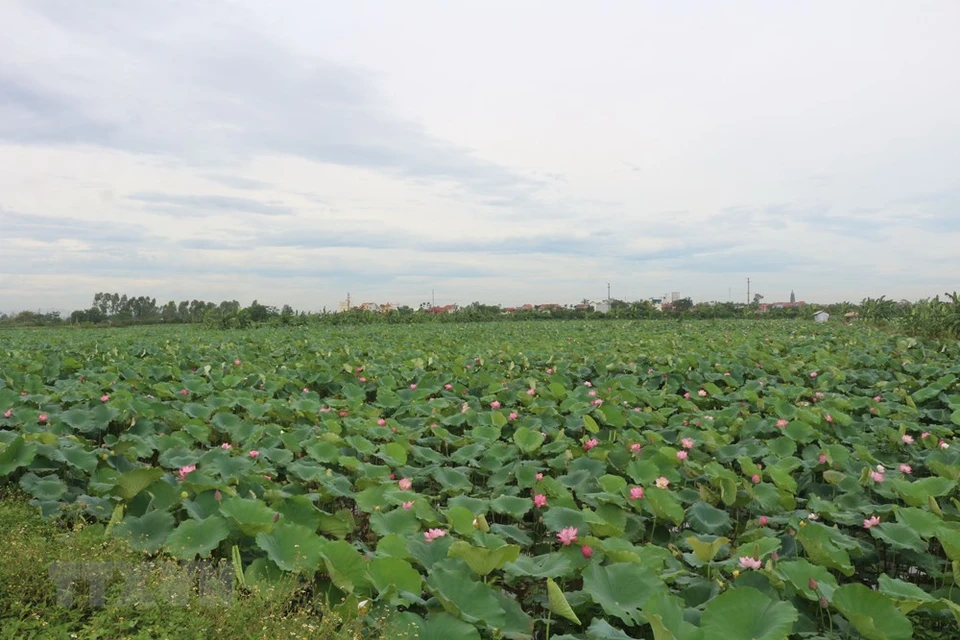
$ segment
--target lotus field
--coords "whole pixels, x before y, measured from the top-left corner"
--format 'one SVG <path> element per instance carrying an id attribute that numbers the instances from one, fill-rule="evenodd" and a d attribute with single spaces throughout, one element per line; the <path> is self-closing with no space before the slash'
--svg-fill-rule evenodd
<path id="1" fill-rule="evenodd" d="M 391 637 L 430 638 L 678 639 L 911 638 L 919 626 L 952 637 L 960 618 L 960 441 L 960 351 L 868 329 L 787 321 L 553 322 L 398 327 L 264 328 L 230 332 L 167 328 L 0 332 L 0 484 L 18 485 L 46 517 L 95 520 L 145 554 L 232 561 L 240 591 L 296 576 L 347 615 L 389 620 Z"/>

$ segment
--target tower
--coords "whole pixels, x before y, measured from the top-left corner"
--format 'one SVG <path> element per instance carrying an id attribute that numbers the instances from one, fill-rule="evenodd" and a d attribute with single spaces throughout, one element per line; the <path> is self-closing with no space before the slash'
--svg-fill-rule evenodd
<path id="1" fill-rule="evenodd" d="M 793 304 L 797 301 L 796 300 L 795 295 L 793 290 L 791 290 L 790 299 L 790 303 Z"/>

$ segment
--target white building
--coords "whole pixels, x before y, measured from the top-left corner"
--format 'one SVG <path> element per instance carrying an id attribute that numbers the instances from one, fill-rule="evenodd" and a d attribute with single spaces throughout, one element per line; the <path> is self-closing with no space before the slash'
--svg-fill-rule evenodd
<path id="1" fill-rule="evenodd" d="M 830 314 L 822 310 L 815 313 L 813 317 L 814 317 L 815 322 L 821 323 L 829 321 Z"/>

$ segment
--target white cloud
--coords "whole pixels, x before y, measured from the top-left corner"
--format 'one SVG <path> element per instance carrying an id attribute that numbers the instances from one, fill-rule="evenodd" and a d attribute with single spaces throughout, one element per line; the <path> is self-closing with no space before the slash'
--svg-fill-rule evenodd
<path id="1" fill-rule="evenodd" d="M 741 3 L 701 6 L 612 3 L 590 8 L 575 2 L 320 5 L 295 1 L 280 12 L 260 2 L 83 4 L 43 1 L 5 3 L 0 15 L 0 309 L 82 306 L 102 289 L 167 298 L 234 298 L 309 308 L 334 307 L 348 290 L 356 298 L 418 304 L 436 289 L 438 302 L 564 302 L 603 297 L 609 280 L 617 297 L 636 298 L 678 290 L 697 299 L 744 298 L 745 277 L 770 300 L 796 292 L 808 300 L 829 301 L 875 295 L 916 298 L 954 289 L 960 278 L 960 132 L 959 43 L 953 33 L 960 7 L 944 0 L 918 12 L 898 3 Z"/>

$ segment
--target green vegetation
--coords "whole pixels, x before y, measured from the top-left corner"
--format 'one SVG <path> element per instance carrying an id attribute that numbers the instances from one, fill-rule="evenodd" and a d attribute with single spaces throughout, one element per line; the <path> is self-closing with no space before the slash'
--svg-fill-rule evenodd
<path id="1" fill-rule="evenodd" d="M 960 346 L 930 344 L 870 327 L 763 320 L 445 324 L 416 327 L 279 327 L 217 332 L 194 327 L 145 327 L 127 331 L 17 330 L 0 333 L 0 485 L 27 495 L 33 516 L 17 498 L 3 500 L 2 532 L 22 541 L 23 549 L 4 558 L 0 616 L 25 637 L 41 628 L 84 629 L 88 636 L 286 637 L 307 625 L 330 624 L 313 637 L 373 628 L 392 638 L 737 638 L 945 638 L 960 621 L 960 444 L 954 438 L 960 419 Z M 238 601 L 210 614 L 200 606 L 136 609 L 110 599 L 103 610 L 56 607 L 55 587 L 42 579 L 50 562 L 137 556 L 155 562 L 219 559 L 233 564 Z M 75 529 L 67 544 L 43 543 L 65 528 Z"/>

